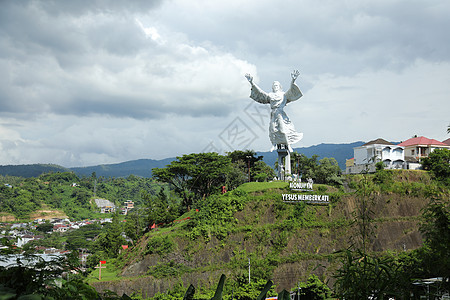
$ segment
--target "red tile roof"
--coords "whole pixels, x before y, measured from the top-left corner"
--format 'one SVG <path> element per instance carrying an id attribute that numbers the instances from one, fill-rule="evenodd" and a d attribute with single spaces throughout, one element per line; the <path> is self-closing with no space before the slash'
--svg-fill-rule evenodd
<path id="1" fill-rule="evenodd" d="M 441 142 L 434 139 L 430 139 L 422 136 L 421 137 L 417 137 L 409 139 L 397 145 L 399 146 L 408 147 L 406 146 L 419 145 L 424 145 L 443 146 L 447 146 L 447 145 Z"/>
<path id="2" fill-rule="evenodd" d="M 450 138 L 445 140 L 444 139 L 443 143 L 450 146 Z"/>

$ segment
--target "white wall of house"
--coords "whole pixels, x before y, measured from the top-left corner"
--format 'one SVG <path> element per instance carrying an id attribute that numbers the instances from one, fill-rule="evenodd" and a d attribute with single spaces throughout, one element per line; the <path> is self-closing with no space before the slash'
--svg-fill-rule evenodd
<path id="1" fill-rule="evenodd" d="M 350 168 L 347 168 L 346 173 L 359 173 L 363 170 L 367 170 L 370 172 L 374 172 L 375 170 L 374 164 L 378 162 L 383 162 L 386 168 L 392 169 L 396 169 L 405 168 L 405 154 L 404 147 L 394 145 L 372 144 L 370 145 L 362 146 L 354 148 L 354 163 L 355 165 Z"/>

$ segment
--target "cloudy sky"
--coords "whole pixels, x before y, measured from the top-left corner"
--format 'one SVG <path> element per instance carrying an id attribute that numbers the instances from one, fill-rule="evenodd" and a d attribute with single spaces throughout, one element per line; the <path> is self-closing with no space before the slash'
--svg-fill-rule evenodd
<path id="1" fill-rule="evenodd" d="M 298 82 L 304 96 L 286 107 L 286 112 L 304 137 L 294 148 L 326 143 L 346 143 L 372 140 L 380 137 L 392 141 L 402 141 L 416 135 L 442 140 L 450 137 L 446 133 L 450 120 L 450 2 L 446 0 L 348 0 L 344 1 L 286 0 L 238 0 L 216 1 L 191 0 L 129 1 L 84 0 L 76 1 L 42 0 L 1 0 L 0 6 L 0 164 L 54 163 L 69 167 L 114 163 L 143 158 L 157 159 L 207 151 L 223 152 L 238 149 L 269 150 L 268 125 L 268 108 L 249 99 L 250 87 L 243 74 L 250 73 L 264 90 L 270 91 L 272 81 L 277 80 L 287 87 L 292 69 L 300 69 Z"/>

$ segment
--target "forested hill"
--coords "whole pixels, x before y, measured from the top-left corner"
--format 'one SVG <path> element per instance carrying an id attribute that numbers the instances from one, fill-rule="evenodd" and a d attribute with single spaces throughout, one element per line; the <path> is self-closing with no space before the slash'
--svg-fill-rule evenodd
<path id="1" fill-rule="evenodd" d="M 152 176 L 152 168 L 163 168 L 176 158 L 167 158 L 162 160 L 144 159 L 134 160 L 121 163 L 113 164 L 107 164 L 94 166 L 84 167 L 80 167 L 70 168 L 79 176 L 90 176 L 94 171 L 97 176 L 110 177 L 126 177 L 132 174 L 138 176 L 148 178 Z"/>
<path id="2" fill-rule="evenodd" d="M 0 175 L 7 176 L 5 175 L 13 176 L 29 178 L 33 177 L 37 177 L 44 173 L 55 172 L 70 172 L 71 170 L 67 168 L 58 165 L 52 164 L 28 164 L 26 165 L 8 165 L 0 166 Z"/>
<path id="3" fill-rule="evenodd" d="M 50 164 L 11 165 L 5 166 L 0 166 L 0 175 L 6 175 L 23 177 L 27 178 L 32 177 L 36 177 L 42 174 L 50 172 L 62 172 L 73 171 L 78 176 L 90 176 L 94 171 L 97 176 L 110 177 L 126 177 L 132 174 L 138 176 L 148 178 L 152 176 L 152 168 L 163 168 L 176 158 L 172 157 L 160 160 L 146 159 L 135 160 L 114 164 L 106 164 L 93 166 L 66 168 L 58 165 Z M 353 157 L 353 148 L 360 146 L 365 143 L 360 141 L 358 142 L 343 144 L 323 144 L 306 147 L 294 148 L 295 151 L 308 157 L 318 155 L 320 159 L 326 157 L 330 158 L 332 157 L 336 159 L 341 169 L 345 169 L 345 160 Z M 273 167 L 277 159 L 277 151 L 271 152 L 257 152 L 257 155 L 265 157 L 262 160 L 268 165 Z"/>

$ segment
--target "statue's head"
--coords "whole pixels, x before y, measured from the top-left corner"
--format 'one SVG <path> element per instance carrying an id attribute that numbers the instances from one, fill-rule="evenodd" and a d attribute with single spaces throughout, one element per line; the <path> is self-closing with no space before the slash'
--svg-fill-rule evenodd
<path id="1" fill-rule="evenodd" d="M 275 92 L 282 91 L 282 87 L 280 83 L 278 81 L 274 81 L 272 87 L 273 92 Z"/>

